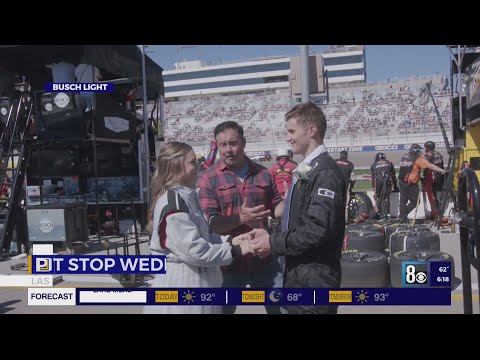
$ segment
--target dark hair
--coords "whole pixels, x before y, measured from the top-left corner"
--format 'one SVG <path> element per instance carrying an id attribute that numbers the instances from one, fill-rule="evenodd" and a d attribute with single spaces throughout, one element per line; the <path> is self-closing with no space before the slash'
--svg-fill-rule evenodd
<path id="1" fill-rule="evenodd" d="M 340 152 L 340 156 L 348 156 L 348 152 L 345 150 L 344 150 Z"/>
<path id="2" fill-rule="evenodd" d="M 243 140 L 244 138 L 244 132 L 243 127 L 236 122 L 234 121 L 227 121 L 219 124 L 215 127 L 214 131 L 214 135 L 215 139 L 216 137 L 219 133 L 224 131 L 228 129 L 232 129 L 236 131 Z"/>
<path id="3" fill-rule="evenodd" d="M 323 140 L 326 132 L 326 118 L 323 112 L 320 107 L 316 106 L 313 102 L 309 101 L 307 102 L 295 105 L 292 109 L 287 112 L 285 116 L 285 121 L 295 118 L 300 125 L 304 126 L 313 125 L 317 128 L 320 138 Z"/>

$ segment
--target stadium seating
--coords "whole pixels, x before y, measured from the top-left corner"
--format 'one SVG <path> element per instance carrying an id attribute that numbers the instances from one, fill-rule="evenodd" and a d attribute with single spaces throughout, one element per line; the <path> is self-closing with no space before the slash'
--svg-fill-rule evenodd
<path id="1" fill-rule="evenodd" d="M 414 77 L 400 80 L 394 79 L 380 83 L 351 85 L 329 89 L 329 104 L 322 104 L 328 123 L 325 142 L 327 146 L 374 145 L 384 145 L 400 143 L 423 142 L 427 140 L 443 141 L 432 100 L 424 106 L 419 100 L 420 88 L 428 81 L 432 80 L 432 91 L 439 111 L 448 134 L 451 133 L 450 124 L 451 113 L 449 93 L 446 88 L 441 75 L 424 77 Z M 165 124 L 164 133 L 166 140 L 176 140 L 188 143 L 196 149 L 207 151 L 215 127 L 218 123 L 229 120 L 235 120 L 244 127 L 248 150 L 270 150 L 285 144 L 286 135 L 284 115 L 292 106 L 288 91 L 284 90 L 277 93 L 269 93 L 205 97 L 200 99 L 171 101 L 165 102 Z"/>

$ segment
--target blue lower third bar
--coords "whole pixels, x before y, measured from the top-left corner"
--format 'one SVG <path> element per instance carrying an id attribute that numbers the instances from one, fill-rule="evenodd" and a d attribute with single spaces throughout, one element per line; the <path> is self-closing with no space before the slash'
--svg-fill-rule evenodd
<path id="1" fill-rule="evenodd" d="M 179 305 L 281 305 L 285 306 L 304 305 L 356 305 L 360 306 L 373 305 L 409 306 L 414 305 L 451 305 L 451 288 L 347 288 L 343 289 L 307 288 L 282 288 L 268 289 L 234 288 L 156 288 L 120 289 L 77 288 L 77 305 Z"/>
<path id="2" fill-rule="evenodd" d="M 423 305 L 451 305 L 451 288 L 442 288 L 360 288 L 338 289 L 316 289 L 316 295 L 317 305 L 326 305 L 330 304 L 345 305 L 390 305 L 394 306 Z"/>

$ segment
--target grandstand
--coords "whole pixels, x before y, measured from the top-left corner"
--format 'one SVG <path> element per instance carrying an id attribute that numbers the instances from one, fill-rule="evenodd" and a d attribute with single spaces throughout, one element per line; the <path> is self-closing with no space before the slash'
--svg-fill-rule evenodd
<path id="1" fill-rule="evenodd" d="M 439 75 L 415 77 L 400 80 L 394 79 L 382 83 L 366 84 L 351 84 L 329 89 L 329 103 L 320 104 L 326 115 L 328 124 L 325 143 L 329 147 L 338 147 L 403 144 L 415 142 L 422 143 L 428 140 L 443 142 L 443 138 L 438 124 L 435 110 L 432 101 L 423 106 L 418 98 L 420 88 L 428 81 L 432 80 L 432 91 L 449 138 L 451 138 L 451 114 L 449 94 L 446 87 L 445 78 Z M 246 150 L 250 152 L 272 150 L 285 145 L 286 136 L 284 115 L 292 106 L 288 90 L 277 90 L 271 93 L 265 92 L 253 94 L 203 97 L 199 99 L 169 101 L 165 103 L 165 139 L 183 141 L 192 145 L 197 153 L 207 153 L 214 128 L 218 123 L 229 120 L 235 120 L 244 127 L 247 144 Z"/>

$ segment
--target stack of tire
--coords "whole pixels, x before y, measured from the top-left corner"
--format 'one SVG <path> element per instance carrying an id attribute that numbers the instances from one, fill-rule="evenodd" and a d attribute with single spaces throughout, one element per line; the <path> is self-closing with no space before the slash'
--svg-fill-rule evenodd
<path id="1" fill-rule="evenodd" d="M 396 220 L 390 221 L 380 221 L 376 222 L 369 220 L 363 223 L 348 225 L 345 230 L 345 235 L 343 243 L 341 263 L 342 267 L 342 287 L 386 287 L 390 286 L 397 287 L 402 287 L 402 261 L 442 261 L 451 262 L 451 278 L 454 278 L 454 267 L 453 258 L 448 254 L 440 251 L 440 239 L 438 234 L 432 231 L 426 225 L 417 225 L 412 228 L 410 224 L 403 224 Z"/>
<path id="2" fill-rule="evenodd" d="M 388 259 L 385 253 L 385 249 L 384 228 L 374 223 L 370 222 L 366 223 L 353 224 L 346 227 L 341 261 L 342 271 L 342 280 L 341 287 L 385 287 L 389 286 L 389 268 Z"/>
<path id="3" fill-rule="evenodd" d="M 402 262 L 406 261 L 417 262 L 429 262 L 442 261 L 451 263 L 451 279 L 454 279 L 454 262 L 452 256 L 446 253 L 440 251 L 440 238 L 438 234 L 430 230 L 430 228 L 424 225 L 417 225 L 413 227 L 409 224 L 403 224 L 395 223 L 385 227 L 387 252 L 390 257 L 390 277 L 392 287 L 402 287 L 403 282 L 402 275 Z"/>

